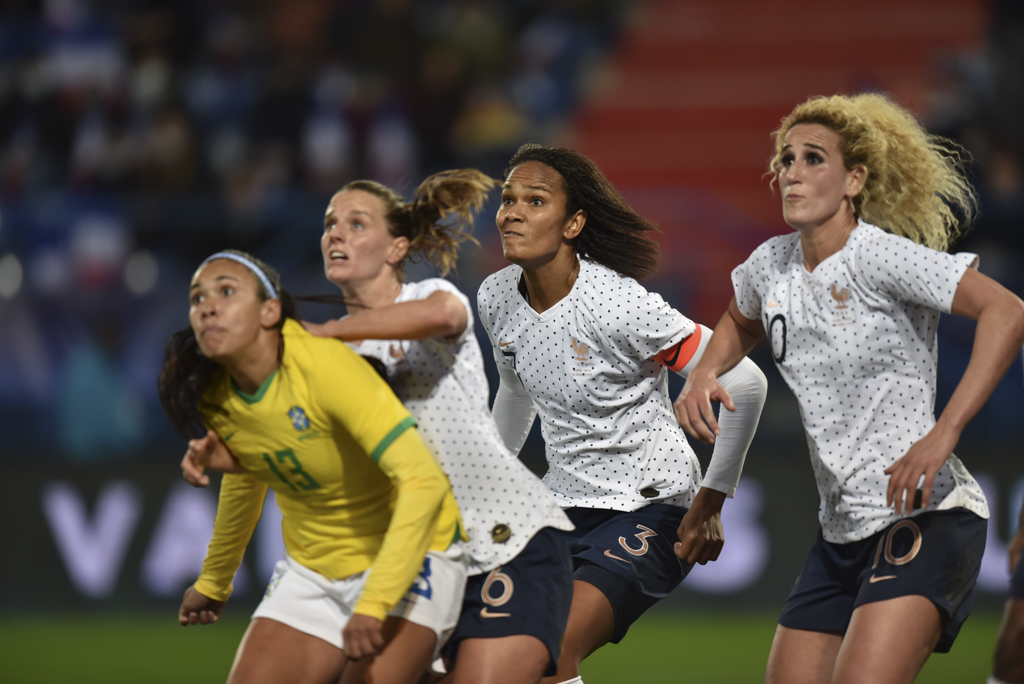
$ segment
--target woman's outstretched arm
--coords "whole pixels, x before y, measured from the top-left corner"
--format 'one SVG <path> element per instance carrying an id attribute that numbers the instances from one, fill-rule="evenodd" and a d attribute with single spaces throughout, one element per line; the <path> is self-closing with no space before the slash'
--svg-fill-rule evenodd
<path id="1" fill-rule="evenodd" d="M 333 337 L 348 341 L 371 339 L 396 340 L 403 339 L 422 339 L 435 336 L 456 337 L 465 331 L 469 318 L 465 305 L 455 295 L 445 291 L 435 291 L 424 299 L 397 303 L 379 308 L 359 311 L 343 319 L 328 321 L 322 324 L 303 323 L 304 327 L 315 335 L 322 337 Z"/>

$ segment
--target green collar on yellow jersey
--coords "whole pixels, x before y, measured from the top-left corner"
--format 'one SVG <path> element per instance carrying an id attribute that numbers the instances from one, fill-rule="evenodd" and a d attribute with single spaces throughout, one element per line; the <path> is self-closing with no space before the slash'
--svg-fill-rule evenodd
<path id="1" fill-rule="evenodd" d="M 276 376 L 278 369 L 276 369 L 262 384 L 253 394 L 246 393 L 237 387 L 232 379 L 231 384 L 232 388 L 239 397 L 249 404 L 253 404 L 258 402 L 262 399 L 273 380 Z"/>

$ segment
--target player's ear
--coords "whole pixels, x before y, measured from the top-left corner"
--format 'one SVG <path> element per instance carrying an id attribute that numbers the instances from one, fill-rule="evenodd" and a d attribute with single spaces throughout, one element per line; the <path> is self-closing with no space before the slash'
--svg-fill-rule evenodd
<path id="1" fill-rule="evenodd" d="M 847 171 L 847 183 L 846 196 L 852 199 L 857 196 L 864 186 L 867 178 L 867 169 L 863 166 L 859 165 Z"/>
<path id="2" fill-rule="evenodd" d="M 568 218 L 563 229 L 563 238 L 571 241 L 577 237 L 582 231 L 586 222 L 587 216 L 586 212 L 581 209 L 575 212 L 572 216 Z"/>
<path id="3" fill-rule="evenodd" d="M 396 266 L 405 259 L 409 249 L 410 242 L 407 237 L 402 236 L 393 239 L 391 245 L 388 250 L 386 260 L 389 265 Z"/>
<path id="4" fill-rule="evenodd" d="M 281 322 L 282 312 L 280 299 L 268 299 L 260 305 L 260 323 L 263 328 L 271 328 L 276 326 Z"/>

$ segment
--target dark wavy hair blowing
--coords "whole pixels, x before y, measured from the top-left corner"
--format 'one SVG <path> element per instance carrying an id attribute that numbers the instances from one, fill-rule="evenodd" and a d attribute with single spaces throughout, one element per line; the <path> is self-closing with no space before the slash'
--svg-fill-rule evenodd
<path id="1" fill-rule="evenodd" d="M 158 382 L 159 397 L 163 408 L 175 430 L 187 439 L 202 437 L 206 432 L 202 415 L 199 410 L 200 399 L 220 366 L 203 355 L 191 327 L 187 327 L 171 335 L 166 344 L 163 363 Z M 249 259 L 261 269 L 277 291 L 281 302 L 282 315 L 275 327 L 282 328 L 287 318 L 297 318 L 295 303 L 290 294 L 281 288 L 279 274 L 271 267 L 247 253 L 236 250 L 224 250 Z M 258 296 L 261 301 L 269 300 L 269 294 L 255 275 L 251 274 L 252 280 L 256 283 Z M 283 344 L 278 351 L 283 351 Z"/>
<path id="2" fill-rule="evenodd" d="M 499 184 L 496 180 L 475 169 L 458 169 L 435 173 L 424 180 L 418 188 L 412 201 L 407 203 L 402 196 L 387 186 L 373 180 L 357 180 L 349 183 L 340 190 L 361 190 L 380 198 L 385 206 L 386 218 L 393 236 L 409 238 L 408 256 L 418 255 L 439 269 L 444 276 L 455 267 L 459 245 L 467 241 L 478 244 L 471 234 L 475 213 L 482 208 L 488 192 Z M 404 277 L 404 261 L 398 268 L 400 277 Z"/>
<path id="3" fill-rule="evenodd" d="M 553 148 L 528 142 L 521 146 L 510 160 L 504 174 L 506 181 L 514 168 L 530 161 L 543 163 L 558 172 L 564 180 L 567 194 L 566 217 L 582 209 L 586 214 L 586 223 L 575 243 L 576 253 L 626 276 L 642 280 L 652 275 L 659 268 L 660 246 L 645 233 L 658 230 L 657 226 L 633 210 L 600 170 L 594 162 L 579 152 L 566 148 Z"/>

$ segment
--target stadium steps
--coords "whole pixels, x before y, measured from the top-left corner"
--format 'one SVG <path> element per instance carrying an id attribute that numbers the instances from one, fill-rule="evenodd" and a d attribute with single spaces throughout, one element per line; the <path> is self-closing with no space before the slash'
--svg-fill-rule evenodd
<path id="1" fill-rule="evenodd" d="M 918 113 L 926 110 L 929 89 L 942 77 L 937 66 L 941 56 L 974 49 L 981 43 L 988 16 L 986 0 L 863 0 L 857 3 L 732 0 L 653 0 L 644 4 L 575 118 L 570 137 L 563 141 L 593 158 L 638 209 L 661 225 L 667 271 L 689 269 L 691 285 L 712 276 L 716 283 L 763 238 L 786 230 L 764 174 L 771 151 L 770 133 L 793 106 L 811 95 L 881 90 Z M 722 296 L 691 295 L 699 309 L 721 312 Z"/>

